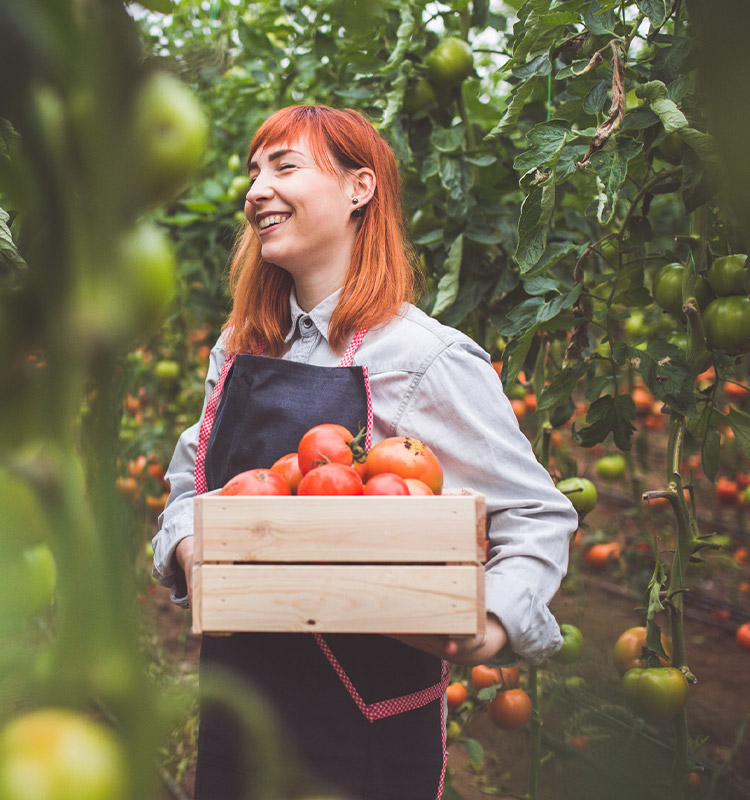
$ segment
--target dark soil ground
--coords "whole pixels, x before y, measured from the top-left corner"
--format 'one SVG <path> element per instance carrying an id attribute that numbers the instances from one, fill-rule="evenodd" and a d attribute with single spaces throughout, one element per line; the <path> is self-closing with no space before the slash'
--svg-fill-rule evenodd
<path id="1" fill-rule="evenodd" d="M 635 553 L 633 545 L 643 537 L 630 499 L 621 494 L 624 486 L 600 487 L 600 503 L 588 518 L 572 550 L 570 572 L 551 607 L 559 621 L 579 625 L 586 642 L 581 660 L 567 667 L 549 662 L 540 669 L 544 725 L 538 800 L 666 800 L 672 756 L 672 731 L 670 723 L 653 728 L 638 722 L 622 705 L 620 679 L 611 662 L 611 648 L 622 630 L 645 623 L 641 597 L 650 573 L 649 554 Z M 736 546 L 747 543 L 743 510 L 717 508 L 706 479 L 698 507 L 708 509 L 709 518 L 698 521 L 701 532 L 717 531 L 730 537 L 727 553 L 709 557 L 707 565 L 698 565 L 688 578 L 692 590 L 685 600 L 685 625 L 689 665 L 698 682 L 691 688 L 688 708 L 692 753 L 698 769 L 703 768 L 700 786 L 687 789 L 686 798 L 750 800 L 750 730 L 738 746 L 743 726 L 750 718 L 750 653 L 739 648 L 733 638 L 738 625 L 750 619 L 750 596 L 737 590 L 742 581 L 750 581 L 750 565 L 731 558 Z M 486 797 L 523 798 L 527 791 L 529 764 L 529 733 L 497 730 L 481 707 L 466 724 L 462 736 L 478 740 L 485 754 L 481 763 L 472 762 L 465 744 L 459 740 L 449 750 L 450 785 L 460 800 L 481 800 Z M 184 613 L 171 605 L 165 592 L 160 589 L 149 602 L 158 620 L 159 635 L 169 659 L 183 672 L 195 671 L 199 642 L 191 634 L 185 639 Z M 582 564 L 586 540 L 617 539 L 623 546 L 623 557 L 602 572 L 593 572 Z M 656 536 L 663 552 L 674 546 L 670 511 L 647 509 L 642 527 Z M 188 767 L 178 786 L 165 793 L 165 797 L 192 797 L 192 770 Z M 588 749 L 573 749 L 565 742 L 574 735 L 587 737 Z M 661 488 L 653 481 L 648 488 Z"/>

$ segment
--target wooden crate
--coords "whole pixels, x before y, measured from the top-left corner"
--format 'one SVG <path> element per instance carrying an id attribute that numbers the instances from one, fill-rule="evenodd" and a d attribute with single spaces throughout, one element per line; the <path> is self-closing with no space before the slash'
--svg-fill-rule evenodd
<path id="1" fill-rule="evenodd" d="M 483 554 L 485 533 L 484 496 L 463 488 L 436 496 L 281 497 L 267 496 L 220 496 L 216 491 L 195 497 L 195 550 L 193 574 L 193 631 L 197 633 L 251 631 L 474 634 L 485 629 Z"/>

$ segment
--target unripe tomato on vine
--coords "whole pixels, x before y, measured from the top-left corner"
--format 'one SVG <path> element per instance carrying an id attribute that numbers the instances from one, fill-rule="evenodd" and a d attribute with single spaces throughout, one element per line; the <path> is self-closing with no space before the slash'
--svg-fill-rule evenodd
<path id="1" fill-rule="evenodd" d="M 473 53 L 467 42 L 455 37 L 448 37 L 438 44 L 425 58 L 424 63 L 427 69 L 427 76 L 430 82 L 438 87 L 445 88 L 459 84 L 469 76 L 473 69 Z"/>

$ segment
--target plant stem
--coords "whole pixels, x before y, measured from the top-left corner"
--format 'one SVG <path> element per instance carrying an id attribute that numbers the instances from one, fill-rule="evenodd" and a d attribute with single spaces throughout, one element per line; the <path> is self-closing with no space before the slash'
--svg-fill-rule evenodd
<path id="1" fill-rule="evenodd" d="M 541 716 L 539 710 L 538 685 L 538 668 L 532 665 L 529 670 L 528 684 L 527 688 L 532 704 L 532 715 L 530 723 L 530 762 L 529 785 L 527 797 L 531 800 L 537 800 L 539 776 L 541 761 Z"/>

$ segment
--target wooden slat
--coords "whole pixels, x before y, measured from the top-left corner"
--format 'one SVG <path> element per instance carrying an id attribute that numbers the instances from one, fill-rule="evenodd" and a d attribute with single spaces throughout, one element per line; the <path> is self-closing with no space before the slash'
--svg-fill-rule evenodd
<path id="1" fill-rule="evenodd" d="M 364 565 L 221 565 L 205 564 L 198 567 L 202 589 L 201 608 L 194 616 L 194 632 L 278 631 L 301 632 L 420 633 L 469 634 L 484 629 L 484 569 L 477 565 L 450 566 Z"/>
<path id="2" fill-rule="evenodd" d="M 484 500 L 481 494 L 457 489 L 457 493 L 431 497 L 360 496 L 356 497 L 226 497 L 213 493 L 195 498 L 196 528 L 200 527 L 201 537 L 196 543 L 196 560 L 200 562 L 223 561 L 296 562 L 411 562 L 430 563 L 476 561 L 482 558 L 484 535 Z"/>

